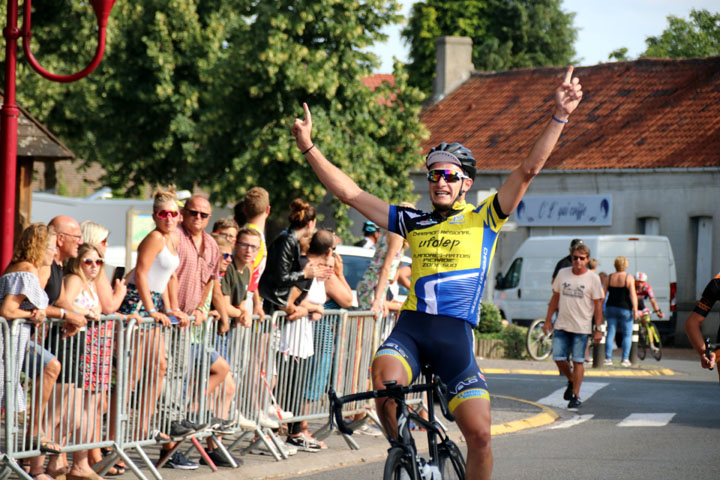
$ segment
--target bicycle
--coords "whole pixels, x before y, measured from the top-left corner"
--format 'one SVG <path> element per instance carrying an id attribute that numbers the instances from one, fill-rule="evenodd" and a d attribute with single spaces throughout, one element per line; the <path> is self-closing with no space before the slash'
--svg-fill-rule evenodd
<path id="1" fill-rule="evenodd" d="M 639 337 L 637 355 L 640 360 L 644 360 L 648 349 L 650 349 L 654 358 L 658 361 L 660 361 L 662 357 L 662 345 L 659 333 L 655 324 L 650 319 L 650 314 L 646 314 L 642 317 L 639 332 Z"/>
<path id="2" fill-rule="evenodd" d="M 330 408 L 330 429 L 335 423 L 342 434 L 352 435 L 353 431 L 343 421 L 342 406 L 348 402 L 386 397 L 393 399 L 397 405 L 397 414 L 398 436 L 397 440 L 389 439 L 390 445 L 383 475 L 383 480 L 463 480 L 465 476 L 465 461 L 459 448 L 448 436 L 441 424 L 434 418 L 434 397 L 437 396 L 443 415 L 450 421 L 454 421 L 454 416 L 449 410 L 446 395 L 446 387 L 438 376 L 434 376 L 431 383 L 403 386 L 394 381 L 384 383 L 386 389 L 357 393 L 338 397 L 333 389 L 329 390 Z M 410 409 L 405 401 L 405 395 L 418 392 L 432 392 L 428 396 L 428 420 L 424 419 L 418 414 Z M 429 460 L 424 459 L 418 454 L 410 428 L 411 421 L 426 430 L 429 449 Z M 427 382 L 428 372 L 423 372 Z"/>
<path id="3" fill-rule="evenodd" d="M 535 360 L 543 360 L 549 357 L 552 353 L 552 339 L 553 333 L 552 329 L 547 335 L 543 331 L 543 326 L 545 322 L 545 318 L 538 318 L 533 321 L 530 326 L 526 338 L 526 346 L 529 356 Z"/>

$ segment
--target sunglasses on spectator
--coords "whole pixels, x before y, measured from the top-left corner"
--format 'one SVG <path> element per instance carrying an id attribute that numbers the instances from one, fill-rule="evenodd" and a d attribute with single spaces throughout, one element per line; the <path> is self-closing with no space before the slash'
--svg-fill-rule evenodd
<path id="1" fill-rule="evenodd" d="M 586 260 L 587 258 L 587 256 L 577 256 L 573 255 L 572 258 L 572 260 Z"/>
<path id="2" fill-rule="evenodd" d="M 454 171 L 450 170 L 430 170 L 427 174 L 427 178 L 429 182 L 435 183 L 439 182 L 441 178 L 445 180 L 446 183 L 455 183 L 459 181 L 468 177 L 459 172 Z"/>
<path id="3" fill-rule="evenodd" d="M 194 210 L 187 210 L 188 214 L 194 217 L 200 216 L 203 219 L 207 219 L 210 215 L 209 213 L 201 212 Z"/>
<path id="4" fill-rule="evenodd" d="M 236 242 L 236 246 L 240 248 L 249 250 L 250 252 L 254 252 L 259 250 L 259 248 L 261 247 L 242 242 L 238 242 L 237 244 Z"/>
<path id="5" fill-rule="evenodd" d="M 233 256 L 231 253 L 223 253 L 222 256 L 225 260 L 232 260 Z"/>
<path id="6" fill-rule="evenodd" d="M 179 211 L 175 210 L 160 210 L 155 214 L 159 217 L 157 218 L 165 219 L 169 217 L 171 218 L 175 218 L 179 215 Z"/>
<path id="7" fill-rule="evenodd" d="M 104 260 L 99 258 L 94 260 L 90 258 L 86 258 L 82 260 L 84 264 L 90 266 L 94 264 L 99 267 L 103 266 L 104 262 Z"/>

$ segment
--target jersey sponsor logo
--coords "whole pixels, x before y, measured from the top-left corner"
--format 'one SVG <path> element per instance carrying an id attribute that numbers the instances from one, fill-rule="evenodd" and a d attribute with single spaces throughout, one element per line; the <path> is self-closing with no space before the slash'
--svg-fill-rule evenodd
<path id="1" fill-rule="evenodd" d="M 469 377 L 456 383 L 455 388 L 451 389 L 450 392 L 452 395 L 456 395 L 459 391 L 465 387 L 478 383 L 479 379 L 474 375 L 471 377 Z"/>
<path id="2" fill-rule="evenodd" d="M 424 220 L 421 220 L 417 222 L 416 221 L 416 226 L 421 227 L 429 226 L 437 224 L 437 221 L 433 219 L 428 219 Z"/>
<path id="3" fill-rule="evenodd" d="M 463 213 L 452 218 L 447 222 L 450 224 L 464 224 L 465 222 L 465 217 Z"/>
<path id="4" fill-rule="evenodd" d="M 460 244 L 460 240 L 449 239 L 449 238 L 443 236 L 439 238 L 432 238 L 419 242 L 418 247 L 423 248 L 429 247 L 436 248 L 443 247 L 452 250 Z"/>

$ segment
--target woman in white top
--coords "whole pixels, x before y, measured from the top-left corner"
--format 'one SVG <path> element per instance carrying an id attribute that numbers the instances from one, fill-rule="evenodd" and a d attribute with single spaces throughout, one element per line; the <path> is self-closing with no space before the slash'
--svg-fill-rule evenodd
<path id="1" fill-rule="evenodd" d="M 158 189 L 153 196 L 153 218 L 156 228 L 143 239 L 139 246 L 136 266 L 129 279 L 125 298 L 119 310 L 123 314 L 137 313 L 144 317 L 150 317 L 163 326 L 171 326 L 169 315 L 173 314 L 181 327 L 190 324 L 187 315 L 178 308 L 177 289 L 178 284 L 175 272 L 179 264 L 176 229 L 180 219 L 176 196 L 173 189 L 166 191 Z M 136 343 L 124 346 L 134 352 L 133 367 L 130 372 L 130 385 L 135 386 L 143 367 L 147 368 L 147 374 L 150 379 L 146 386 L 150 391 L 142 396 L 147 401 L 139 414 L 143 422 L 143 433 L 147 434 L 147 427 L 162 389 L 162 385 L 167 369 L 164 341 L 160 329 L 156 328 L 136 336 Z"/>

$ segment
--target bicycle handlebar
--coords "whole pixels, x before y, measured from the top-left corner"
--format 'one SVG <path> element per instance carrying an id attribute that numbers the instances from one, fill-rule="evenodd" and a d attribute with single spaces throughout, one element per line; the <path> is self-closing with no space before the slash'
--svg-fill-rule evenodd
<path id="1" fill-rule="evenodd" d="M 333 429 L 333 423 L 337 424 L 338 430 L 344 434 L 352 435 L 353 430 L 347 427 L 343 419 L 342 410 L 343 405 L 354 401 L 390 397 L 402 403 L 406 395 L 410 393 L 423 392 L 433 392 L 437 394 L 443 416 L 449 421 L 455 421 L 455 416 L 450 411 L 446 396 L 447 392 L 447 388 L 439 377 L 435 374 L 431 383 L 417 384 L 408 386 L 398 385 L 394 383 L 387 384 L 385 389 L 381 390 L 374 390 L 346 395 L 339 398 L 332 387 L 328 393 L 330 404 L 330 429 Z"/>

